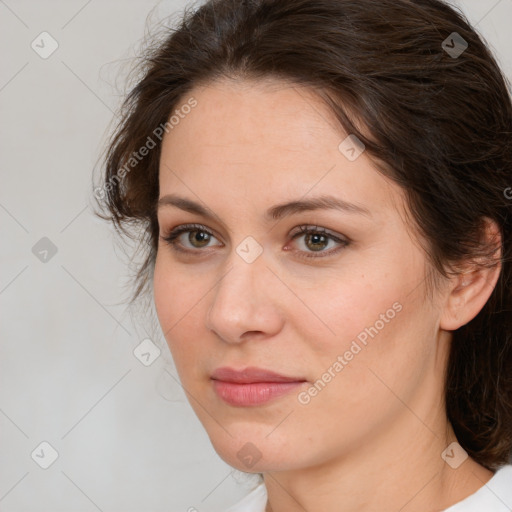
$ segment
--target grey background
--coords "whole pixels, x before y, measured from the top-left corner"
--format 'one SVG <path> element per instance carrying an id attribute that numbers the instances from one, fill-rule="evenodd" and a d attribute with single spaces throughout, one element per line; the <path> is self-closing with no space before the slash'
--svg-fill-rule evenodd
<path id="1" fill-rule="evenodd" d="M 115 111 L 125 91 L 123 79 L 146 31 L 157 21 L 189 4 L 183 1 L 93 0 L 51 1 L 0 0 L 0 37 L 2 57 L 0 76 L 0 153 L 2 185 L 0 189 L 1 254 L 0 277 L 0 511 L 125 511 L 221 511 L 247 493 L 252 482 L 218 458 L 175 378 L 174 366 L 155 320 L 129 310 L 123 301 L 131 284 L 125 255 L 114 239 L 112 228 L 92 215 L 92 170 L 98 175 L 98 160 Z M 490 44 L 507 76 L 512 80 L 512 0 L 463 0 L 456 2 Z M 133 350 L 148 337 L 162 352 L 148 367 L 135 357 Z M 46 30 L 60 45 L 52 55 L 44 60 L 30 46 Z M 47 470 L 40 467 L 51 454 L 40 442 L 49 442 L 59 456 Z M 54 254 L 46 241 L 38 242 L 46 236 L 58 251 Z"/>

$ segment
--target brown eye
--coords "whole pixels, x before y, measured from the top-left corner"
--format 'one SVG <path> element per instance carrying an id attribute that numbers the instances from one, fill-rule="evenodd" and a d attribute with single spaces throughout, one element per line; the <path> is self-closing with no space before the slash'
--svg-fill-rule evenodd
<path id="1" fill-rule="evenodd" d="M 167 243 L 177 250 L 185 252 L 193 252 L 208 246 L 208 243 L 215 237 L 211 232 L 200 225 L 184 225 L 176 228 L 167 235 L 161 238 Z M 188 237 L 183 237 L 181 236 L 188 233 Z M 185 239 L 188 243 L 183 243 Z"/>
<path id="2" fill-rule="evenodd" d="M 341 238 L 332 234 L 328 233 L 325 229 L 316 227 L 301 226 L 298 233 L 292 236 L 293 240 L 303 237 L 304 241 L 304 250 L 300 250 L 296 251 L 300 257 L 307 258 L 324 257 L 334 255 L 344 248 L 349 245 L 350 241 L 345 238 Z M 329 250 L 323 250 L 329 245 L 329 241 L 339 245 L 339 247 Z M 313 254 L 311 253 L 318 253 L 318 256 Z"/>
<path id="3" fill-rule="evenodd" d="M 300 257 L 309 259 L 321 257 L 332 256 L 349 245 L 350 241 L 347 237 L 341 238 L 332 234 L 327 232 L 324 228 L 301 226 L 298 233 L 292 236 L 293 240 L 302 237 L 304 238 L 303 248 L 294 252 Z M 205 252 L 200 250 L 208 247 L 210 242 L 217 237 L 202 225 L 183 225 L 177 227 L 167 235 L 160 237 L 176 251 L 199 255 Z M 329 242 L 339 246 L 328 250 L 324 250 L 329 247 Z M 185 233 L 189 235 L 184 238 Z"/>
<path id="4" fill-rule="evenodd" d="M 306 234 L 305 239 L 305 243 L 308 248 L 314 251 L 320 251 L 325 248 L 329 241 L 328 237 L 322 234 L 316 233 L 311 234 Z"/>
<path id="5" fill-rule="evenodd" d="M 200 230 L 192 230 L 187 232 L 189 233 L 188 240 L 192 246 L 196 247 L 201 248 L 207 245 L 210 239 L 210 234 L 204 231 Z M 194 245 L 197 243 L 199 245 Z"/>

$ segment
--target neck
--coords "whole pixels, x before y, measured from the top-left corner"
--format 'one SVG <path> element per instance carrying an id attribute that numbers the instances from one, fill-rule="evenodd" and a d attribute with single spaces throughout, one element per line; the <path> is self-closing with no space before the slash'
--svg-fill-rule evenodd
<path id="1" fill-rule="evenodd" d="M 353 445 L 319 465 L 287 471 L 266 472 L 264 476 L 268 497 L 266 512 L 300 512 L 315 510 L 326 512 L 339 512 L 341 503 L 343 512 L 372 512 L 383 509 L 410 512 L 441 511 L 474 493 L 492 477 L 493 473 L 468 457 L 455 470 L 440 456 L 456 438 L 444 412 L 444 403 L 426 407 L 427 400 L 417 397 L 409 406 L 403 403 L 400 414 L 386 425 L 380 425 L 378 430 L 358 445 Z M 448 456 L 457 457 L 457 447 L 455 452 L 449 452 Z"/>

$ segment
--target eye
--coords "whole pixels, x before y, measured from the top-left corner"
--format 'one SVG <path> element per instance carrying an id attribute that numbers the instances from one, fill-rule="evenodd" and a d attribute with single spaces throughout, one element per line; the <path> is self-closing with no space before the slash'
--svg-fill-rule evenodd
<path id="1" fill-rule="evenodd" d="M 323 228 L 308 226 L 299 226 L 299 231 L 292 235 L 292 240 L 302 237 L 304 237 L 304 250 L 295 251 L 298 257 L 305 258 L 314 258 L 330 256 L 335 254 L 350 244 L 350 240 L 345 237 L 341 238 L 328 232 Z M 201 249 L 207 247 L 210 241 L 215 237 L 211 231 L 199 224 L 188 224 L 179 226 L 166 235 L 161 237 L 165 242 L 171 246 L 174 250 L 191 254 L 202 252 Z M 328 246 L 329 242 L 334 242 L 338 247 L 327 251 L 323 250 Z M 185 238 L 182 236 L 188 234 Z M 185 244 L 182 238 L 186 240 Z"/>
<path id="2" fill-rule="evenodd" d="M 302 237 L 304 238 L 304 242 L 303 246 L 307 250 L 299 250 L 297 255 L 302 258 L 314 258 L 330 256 L 336 254 L 341 250 L 349 245 L 350 241 L 345 237 L 341 238 L 328 232 L 328 231 L 323 228 L 308 226 L 300 226 L 298 233 L 292 235 L 292 240 Z M 329 242 L 335 242 L 339 247 L 326 251 L 322 250 L 328 246 Z"/>
<path id="3" fill-rule="evenodd" d="M 189 252 L 189 253 L 207 246 L 208 243 L 214 235 L 202 225 L 196 224 L 188 224 L 179 226 L 173 230 L 167 235 L 161 238 L 167 243 L 172 246 L 173 249 L 183 252 Z M 182 235 L 188 233 L 186 239 L 191 245 L 191 247 L 185 244 L 181 241 Z"/>

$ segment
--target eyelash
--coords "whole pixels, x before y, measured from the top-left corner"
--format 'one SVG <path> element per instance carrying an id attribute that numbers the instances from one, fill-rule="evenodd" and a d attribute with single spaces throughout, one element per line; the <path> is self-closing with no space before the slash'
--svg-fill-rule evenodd
<path id="1" fill-rule="evenodd" d="M 350 244 L 350 240 L 346 238 L 342 239 L 331 234 L 322 228 L 303 225 L 299 227 L 299 232 L 292 235 L 292 240 L 304 235 L 311 234 L 320 234 L 335 242 L 342 244 L 338 248 L 327 251 L 320 251 L 317 253 L 322 255 L 312 255 L 304 254 L 305 251 L 297 251 L 299 257 L 306 259 L 320 258 L 324 257 L 333 256 Z M 189 250 L 179 246 L 180 245 L 176 239 L 183 233 L 197 231 L 206 233 L 210 236 L 215 237 L 213 233 L 202 225 L 198 224 L 185 224 L 174 229 L 164 236 L 161 237 L 173 250 L 190 254 L 201 252 L 203 251 L 200 249 Z M 312 250 L 311 254 L 315 254 Z"/>

